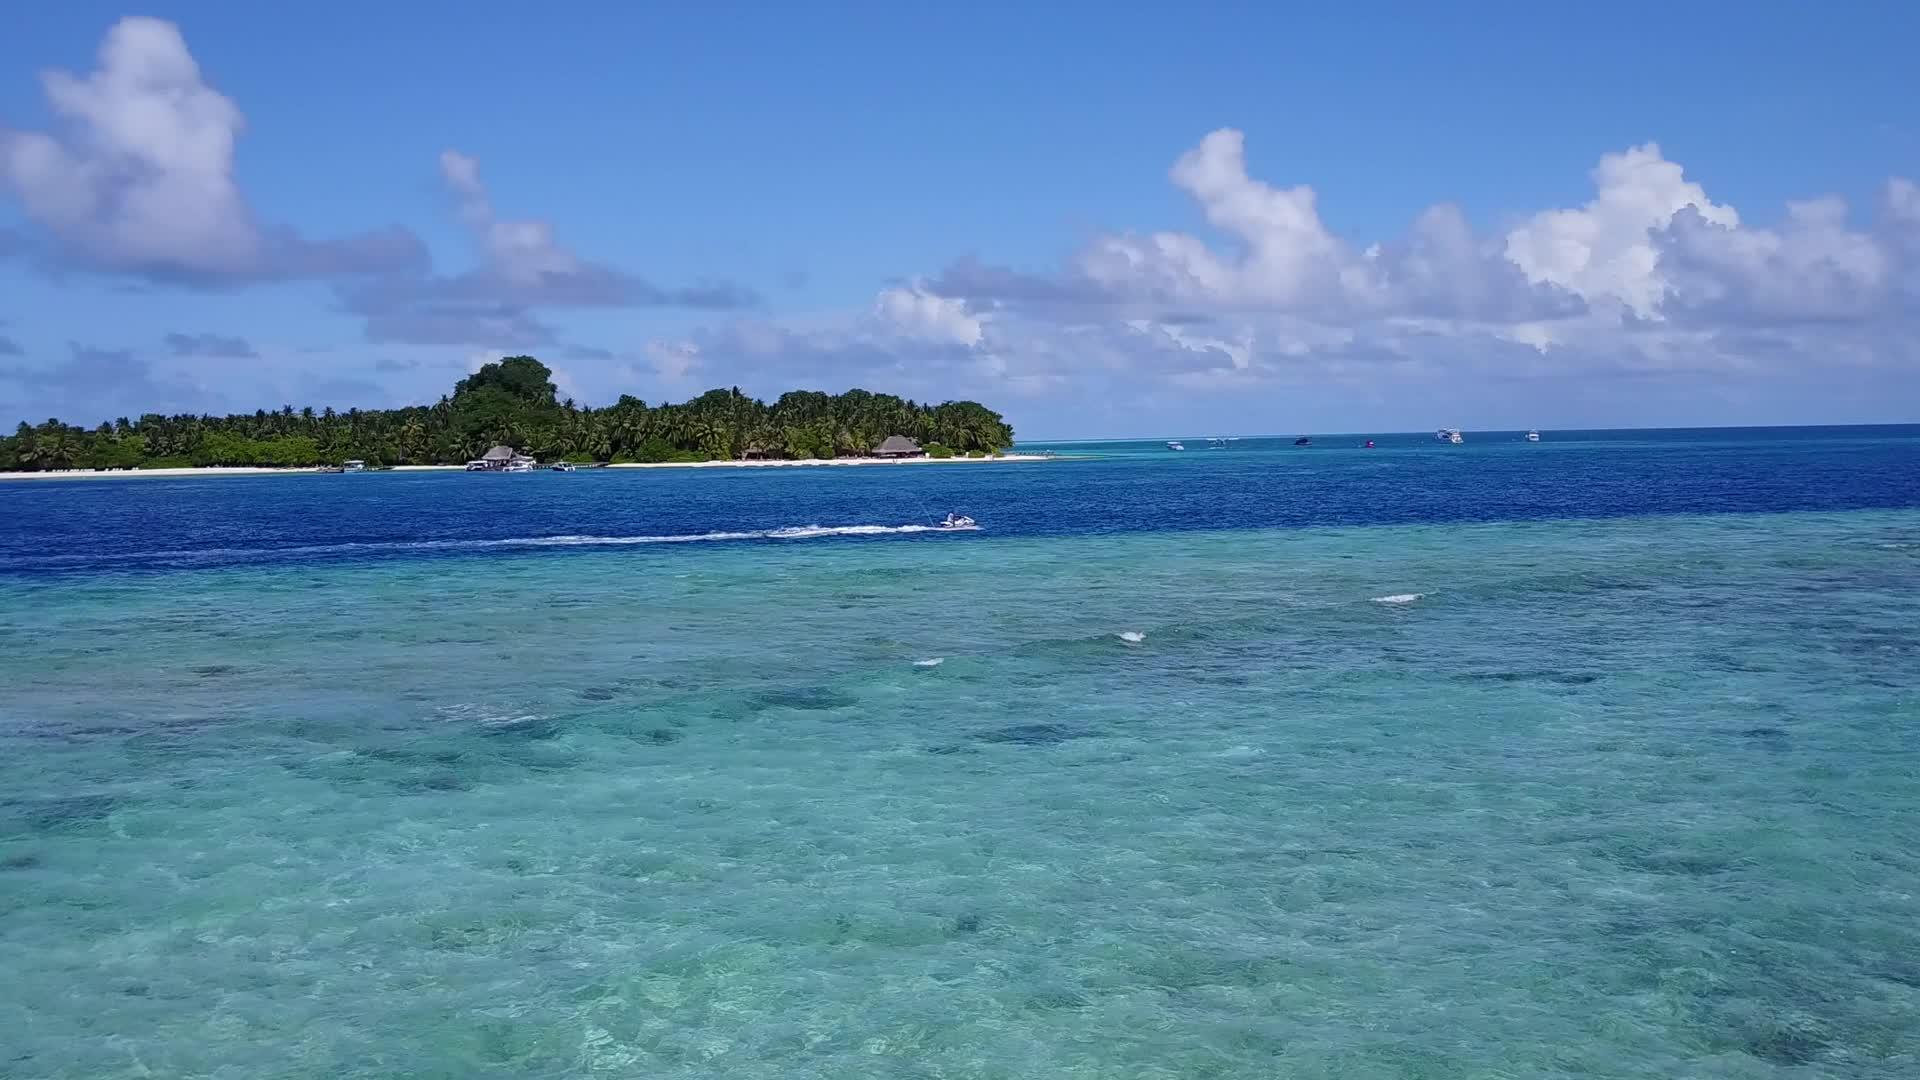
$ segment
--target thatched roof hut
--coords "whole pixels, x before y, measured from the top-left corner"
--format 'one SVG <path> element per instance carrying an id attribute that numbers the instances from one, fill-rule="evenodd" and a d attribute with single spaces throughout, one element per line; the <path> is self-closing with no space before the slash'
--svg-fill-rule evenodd
<path id="1" fill-rule="evenodd" d="M 900 435 L 892 435 L 883 440 L 873 451 L 873 457 L 905 457 L 922 456 L 924 452 L 921 447 L 912 440 Z"/>
<path id="2" fill-rule="evenodd" d="M 513 460 L 517 455 L 510 447 L 503 445 L 496 445 L 486 452 L 481 459 L 491 464 L 503 466 Z"/>

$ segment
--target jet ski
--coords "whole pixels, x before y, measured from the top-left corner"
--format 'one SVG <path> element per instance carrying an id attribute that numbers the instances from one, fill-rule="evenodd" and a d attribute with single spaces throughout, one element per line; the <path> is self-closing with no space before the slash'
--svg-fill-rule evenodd
<path id="1" fill-rule="evenodd" d="M 963 515 L 956 515 L 951 513 L 937 526 L 943 530 L 964 530 L 977 528 L 977 524 L 971 517 Z"/>

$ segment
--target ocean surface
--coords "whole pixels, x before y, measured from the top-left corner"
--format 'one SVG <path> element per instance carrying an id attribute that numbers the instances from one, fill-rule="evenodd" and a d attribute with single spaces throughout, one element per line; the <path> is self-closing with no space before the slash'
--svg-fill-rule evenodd
<path id="1" fill-rule="evenodd" d="M 833 469 L 601 471 L 532 475 L 398 474 L 0 482 L 0 1077 L 1450 1078 L 1920 1077 L 1920 427 L 1732 431 L 1468 433 L 1462 447 L 1414 434 L 1241 440 L 1052 445 L 1056 462 Z M 928 529 L 949 510 L 979 519 L 975 533 Z"/>

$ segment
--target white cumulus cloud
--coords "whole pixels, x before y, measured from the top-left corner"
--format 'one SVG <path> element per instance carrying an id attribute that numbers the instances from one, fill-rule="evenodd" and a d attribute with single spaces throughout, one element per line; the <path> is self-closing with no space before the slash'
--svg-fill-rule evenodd
<path id="1" fill-rule="evenodd" d="M 906 335 L 935 342 L 971 346 L 979 344 L 983 336 L 983 318 L 968 312 L 965 302 L 955 298 L 938 296 L 928 292 L 923 284 L 917 282 L 907 286 L 887 288 L 880 293 L 875 303 L 875 316 Z"/>
<path id="2" fill-rule="evenodd" d="M 1762 225 L 1718 200 L 1652 143 L 1599 155 L 1592 197 L 1579 206 L 1524 212 L 1503 232 L 1479 232 L 1457 206 L 1441 203 L 1420 213 L 1401 236 L 1366 242 L 1335 235 L 1319 214 L 1320 195 L 1309 185 L 1280 186 L 1250 174 L 1242 133 L 1223 128 L 1178 157 L 1168 176 L 1199 208 L 1213 233 L 1114 231 L 1098 235 L 1051 274 L 1032 274 L 970 259 L 880 292 L 870 313 L 793 329 L 765 321 L 717 327 L 693 335 L 715 367 L 743 377 L 738 357 L 764 368 L 881 377 L 902 388 L 936 383 L 980 396 L 1050 394 L 1144 401 L 1196 392 L 1222 404 L 1301 394 L 1406 409 L 1424 400 L 1507 402 L 1524 380 L 1539 393 L 1573 394 L 1620 411 L 1665 385 L 1745 400 L 1768 395 L 1728 389 L 1772 384 L 1780 401 L 1844 368 L 1853 401 L 1914 382 L 1913 312 L 1920 297 L 1920 188 L 1901 178 L 1889 182 L 1878 219 L 1859 224 L 1841 199 L 1817 196 L 1791 204 Z"/>
<path id="3" fill-rule="evenodd" d="M 496 210 L 476 159 L 452 148 L 439 154 L 440 177 L 456 201 L 458 216 L 473 238 L 478 260 L 468 271 L 450 275 L 394 275 L 341 291 L 343 307 L 364 318 L 367 339 L 385 343 L 474 345 L 518 349 L 553 344 L 559 336 L 541 316 L 541 309 L 676 307 L 724 309 L 752 306 L 758 297 L 745 287 L 723 281 L 668 289 L 621 269 L 582 257 L 560 241 L 553 223 L 541 219 L 504 219 Z"/>
<path id="4" fill-rule="evenodd" d="M 1338 296 L 1345 289 L 1365 289 L 1364 275 L 1356 274 L 1354 256 L 1327 230 L 1318 215 L 1315 190 L 1305 185 L 1280 189 L 1248 176 L 1243 135 L 1224 128 L 1207 135 L 1198 146 L 1180 157 L 1171 170 L 1171 180 L 1199 203 L 1208 221 L 1235 242 L 1240 253 L 1223 256 L 1189 233 L 1159 232 L 1148 236 L 1110 235 L 1095 242 L 1079 259 L 1078 268 L 1089 281 L 1118 293 L 1152 297 L 1177 302 L 1195 301 L 1286 306 Z"/>
<path id="5" fill-rule="evenodd" d="M 1774 228 L 1736 227 L 1715 223 L 1690 207 L 1676 216 L 1660 240 L 1658 266 L 1670 297 L 1665 308 L 1704 310 L 1715 317 L 1753 322 L 1864 318 L 1885 304 L 1896 254 L 1870 233 L 1849 227 L 1845 200 L 1830 197 L 1789 204 L 1783 224 Z"/>
<path id="6" fill-rule="evenodd" d="M 461 218 L 477 234 L 489 267 L 507 281 L 519 286 L 538 286 L 549 276 L 575 275 L 581 271 L 581 260 L 557 243 L 552 224 L 541 221 L 503 221 L 498 218 L 480 177 L 477 160 L 453 149 L 444 150 L 439 158 L 443 178 L 459 199 Z"/>
<path id="7" fill-rule="evenodd" d="M 419 263 L 425 255 L 412 234 L 394 228 L 327 245 L 304 242 L 289 229 L 260 226 L 242 195 L 234 175 L 235 148 L 245 120 L 234 102 L 203 82 L 201 70 L 175 25 L 155 18 L 128 17 L 112 26 L 98 50 L 98 68 L 86 76 L 48 70 L 41 81 L 49 106 L 64 128 L 59 134 L 0 130 L 0 185 L 50 237 L 62 257 L 92 268 L 188 278 L 226 279 L 372 271 Z"/>
<path id="8" fill-rule="evenodd" d="M 203 83 L 199 68 L 175 26 L 153 18 L 126 18 L 111 28 L 99 51 L 99 69 L 84 78 L 56 70 L 42 75 L 44 90 L 54 112 L 73 126 L 73 136 L 64 141 L 43 133 L 10 133 L 0 145 L 0 167 L 32 216 L 104 259 L 133 263 L 173 261 L 192 269 L 220 272 L 243 270 L 259 258 L 261 240 L 232 176 L 234 146 L 244 121 L 235 103 Z"/>
<path id="9" fill-rule="evenodd" d="M 1653 234 L 1666 228 L 1682 210 L 1692 209 L 1703 221 L 1730 229 L 1740 224 L 1734 209 L 1711 202 L 1699 184 L 1686 180 L 1681 166 L 1664 158 L 1657 144 L 1650 143 L 1619 153 L 1605 154 L 1591 175 L 1598 194 L 1582 208 L 1543 211 L 1506 236 L 1505 254 L 1532 282 L 1556 285 L 1591 303 L 1618 302 L 1640 317 L 1656 317 L 1667 290 Z"/>

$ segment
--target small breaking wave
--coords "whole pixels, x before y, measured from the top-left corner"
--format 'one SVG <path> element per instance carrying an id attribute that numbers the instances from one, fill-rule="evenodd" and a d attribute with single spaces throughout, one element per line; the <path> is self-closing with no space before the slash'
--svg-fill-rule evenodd
<path id="1" fill-rule="evenodd" d="M 1372 598 L 1371 602 L 1386 604 L 1408 604 L 1422 599 L 1425 595 L 1421 593 L 1403 593 Z"/>
<path id="2" fill-rule="evenodd" d="M 1130 644 L 1140 644 L 1144 642 L 1146 638 L 1146 633 L 1138 631 L 1122 631 L 1116 635 L 1121 641 Z"/>
<path id="3" fill-rule="evenodd" d="M 914 667 L 931 668 L 939 666 L 944 663 L 944 657 L 934 657 L 932 658 L 923 659 L 912 661 Z"/>

